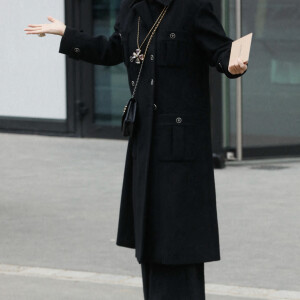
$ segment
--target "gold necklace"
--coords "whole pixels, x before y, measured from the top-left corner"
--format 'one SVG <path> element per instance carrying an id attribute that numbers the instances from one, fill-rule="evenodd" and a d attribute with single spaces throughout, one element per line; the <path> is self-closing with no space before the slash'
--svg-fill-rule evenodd
<path id="1" fill-rule="evenodd" d="M 150 34 L 152 33 L 154 34 L 163 18 L 167 10 L 168 6 L 165 6 L 153 25 L 148 33 L 145 38 L 141 45 L 139 45 L 140 33 L 140 15 L 138 18 L 137 40 L 137 48 L 135 52 L 134 51 L 132 56 L 130 56 L 130 61 L 133 62 L 135 58 L 135 60 L 136 64 L 140 64 L 145 58 L 145 54 L 147 53 L 143 54 L 140 52 L 142 51 L 141 49 L 143 45 L 147 39 Z"/>

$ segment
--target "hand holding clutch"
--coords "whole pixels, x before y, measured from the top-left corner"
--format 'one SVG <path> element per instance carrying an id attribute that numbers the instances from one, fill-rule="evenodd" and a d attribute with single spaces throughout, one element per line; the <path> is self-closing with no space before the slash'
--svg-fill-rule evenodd
<path id="1" fill-rule="evenodd" d="M 252 39 L 253 33 L 250 33 L 232 42 L 230 57 L 228 69 L 229 72 L 234 75 L 238 74 L 242 74 L 246 71 L 250 53 Z"/>
<path id="2" fill-rule="evenodd" d="M 228 70 L 232 75 L 241 74 L 242 74 L 247 70 L 247 66 L 248 62 L 243 63 L 243 62 L 240 57 L 238 57 L 233 65 L 229 65 Z"/>

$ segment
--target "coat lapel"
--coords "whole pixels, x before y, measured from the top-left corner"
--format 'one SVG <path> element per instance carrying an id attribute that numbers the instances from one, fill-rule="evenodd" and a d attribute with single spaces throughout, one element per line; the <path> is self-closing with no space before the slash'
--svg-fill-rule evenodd
<path id="1" fill-rule="evenodd" d="M 151 12 L 148 4 L 146 0 L 134 0 L 132 3 L 132 8 L 141 18 L 147 29 L 148 31 L 152 26 L 154 21 L 153 20 Z"/>
<path id="2" fill-rule="evenodd" d="M 130 5 L 130 6 L 141 18 L 144 23 L 147 30 L 150 30 L 152 26 L 155 21 L 152 16 L 152 14 L 148 3 L 147 0 L 133 0 Z M 164 5 L 170 5 L 170 3 L 174 0 L 154 0 Z"/>

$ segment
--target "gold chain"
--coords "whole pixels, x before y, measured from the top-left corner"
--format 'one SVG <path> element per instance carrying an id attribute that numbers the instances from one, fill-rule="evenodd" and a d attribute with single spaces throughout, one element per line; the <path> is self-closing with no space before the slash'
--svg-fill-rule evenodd
<path id="1" fill-rule="evenodd" d="M 163 14 L 160 17 L 159 21 L 156 25 L 152 33 L 146 46 L 144 57 L 145 59 L 147 52 L 148 48 L 153 37 L 164 16 L 167 10 L 168 6 L 165 6 Z M 143 58 L 140 68 L 136 82 L 132 95 L 132 98 L 134 98 L 141 74 L 141 73 L 143 66 L 145 60 Z"/>
<path id="2" fill-rule="evenodd" d="M 137 39 L 137 43 L 138 49 L 136 49 L 136 53 L 135 51 L 131 57 L 130 55 L 130 60 L 132 63 L 134 59 L 136 59 L 136 63 L 140 65 L 140 61 L 144 61 L 147 50 L 149 46 L 150 42 L 153 37 L 153 36 L 161 22 L 168 8 L 168 6 L 165 6 L 155 22 L 149 32 L 140 47 L 139 45 L 139 41 L 140 23 L 140 16 L 138 19 L 138 26 Z M 143 55 L 141 52 L 141 48 L 147 39 L 149 35 L 150 34 L 151 34 L 146 47 L 145 52 Z"/>
<path id="3" fill-rule="evenodd" d="M 139 15 L 138 19 L 138 23 L 137 40 L 137 48 L 140 49 L 141 49 L 143 45 L 147 39 L 149 35 L 153 29 L 159 21 L 164 13 L 164 12 L 167 8 L 167 6 L 165 6 L 158 17 L 148 33 L 141 45 L 139 45 L 140 33 L 140 19 L 141 19 Z"/>
<path id="4" fill-rule="evenodd" d="M 144 52 L 144 57 L 145 57 L 149 46 L 152 39 L 162 20 L 167 10 L 168 6 L 167 5 L 164 9 L 162 16 L 161 16 L 159 21 L 155 27 L 152 33 L 146 46 L 145 53 Z"/>

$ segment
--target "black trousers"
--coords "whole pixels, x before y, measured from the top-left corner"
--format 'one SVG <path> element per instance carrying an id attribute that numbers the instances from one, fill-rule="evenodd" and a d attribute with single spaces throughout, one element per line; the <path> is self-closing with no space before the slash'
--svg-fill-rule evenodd
<path id="1" fill-rule="evenodd" d="M 144 300 L 205 300 L 205 288 L 204 267 L 204 263 L 184 265 L 166 265 L 154 263 L 142 263 L 141 265 L 143 284 Z"/>

